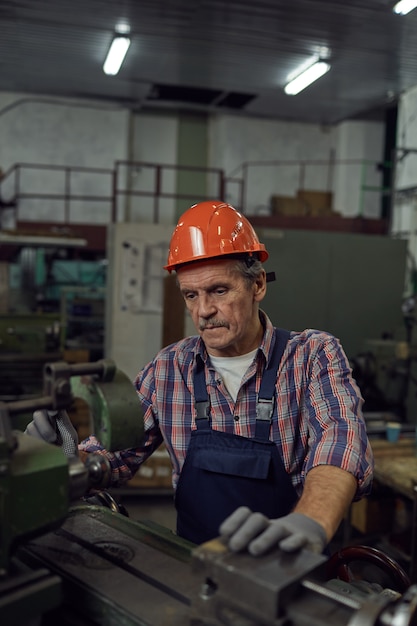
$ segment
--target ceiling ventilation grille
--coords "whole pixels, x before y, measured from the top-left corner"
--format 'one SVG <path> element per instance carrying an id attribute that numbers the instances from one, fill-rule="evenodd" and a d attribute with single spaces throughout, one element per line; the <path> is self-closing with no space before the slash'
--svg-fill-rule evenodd
<path id="1" fill-rule="evenodd" d="M 221 90 L 161 84 L 154 84 L 147 98 L 149 100 L 160 102 L 174 102 L 197 105 L 210 106 L 226 108 L 237 110 L 243 109 L 246 105 L 254 99 L 257 95 L 237 92 L 225 92 Z"/>

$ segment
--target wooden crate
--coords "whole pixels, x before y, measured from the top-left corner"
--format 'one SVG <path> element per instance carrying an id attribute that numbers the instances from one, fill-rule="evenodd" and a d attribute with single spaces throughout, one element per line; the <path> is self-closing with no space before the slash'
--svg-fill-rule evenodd
<path id="1" fill-rule="evenodd" d="M 388 533 L 392 531 L 394 523 L 396 504 L 396 499 L 394 495 L 380 495 L 373 496 L 371 495 L 351 505 L 351 513 L 350 522 L 352 526 L 364 534 L 384 533 Z"/>
<path id="2" fill-rule="evenodd" d="M 297 197 L 289 196 L 273 195 L 271 198 L 271 211 L 272 215 L 279 216 L 306 216 L 305 204 Z"/>
<path id="3" fill-rule="evenodd" d="M 333 200 L 331 192 L 306 190 L 299 190 L 297 193 L 297 199 L 303 206 L 304 210 L 304 214 L 313 217 L 319 217 L 333 214 L 332 209 L 332 204 Z"/>
<path id="4" fill-rule="evenodd" d="M 135 476 L 126 484 L 130 487 L 148 489 L 172 489 L 172 464 L 167 450 L 165 446 L 161 445 L 146 462 L 142 464 Z"/>

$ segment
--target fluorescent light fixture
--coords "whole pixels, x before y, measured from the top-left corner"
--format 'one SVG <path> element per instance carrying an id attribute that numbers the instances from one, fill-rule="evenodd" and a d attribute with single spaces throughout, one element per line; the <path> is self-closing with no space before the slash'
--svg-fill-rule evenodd
<path id="1" fill-rule="evenodd" d="M 294 77 L 293 79 L 291 74 L 291 79 L 285 87 L 284 90 L 287 95 L 295 95 L 297 94 L 314 82 L 326 73 L 330 68 L 330 64 L 322 60 L 317 60 L 317 61 L 303 70 Z"/>
<path id="2" fill-rule="evenodd" d="M 130 37 L 123 35 L 116 35 L 113 40 L 103 66 L 103 70 L 106 74 L 111 75 L 116 75 L 119 71 L 127 52 L 130 45 Z"/>
<path id="3" fill-rule="evenodd" d="M 394 12 L 401 15 L 405 15 L 417 7 L 417 0 L 401 0 L 395 4 L 393 8 Z"/>

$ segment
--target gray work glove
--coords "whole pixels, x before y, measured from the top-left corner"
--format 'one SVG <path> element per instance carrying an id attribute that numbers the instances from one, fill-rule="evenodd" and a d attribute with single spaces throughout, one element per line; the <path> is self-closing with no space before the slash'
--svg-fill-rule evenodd
<path id="1" fill-rule="evenodd" d="M 67 457 L 78 456 L 78 435 L 66 411 L 64 410 L 38 410 L 33 413 L 33 419 L 26 428 L 25 433 L 52 444 L 60 446 Z"/>
<path id="2" fill-rule="evenodd" d="M 220 534 L 226 541 L 230 549 L 236 552 L 247 548 L 250 553 L 255 556 L 263 554 L 270 549 L 278 545 L 280 549 L 286 552 L 293 552 L 305 548 L 317 553 L 321 553 L 326 545 L 327 540 L 324 528 L 312 519 L 300 513 L 294 512 L 277 519 L 270 519 L 259 513 L 253 513 L 248 507 L 240 507 L 223 522 L 220 528 Z"/>

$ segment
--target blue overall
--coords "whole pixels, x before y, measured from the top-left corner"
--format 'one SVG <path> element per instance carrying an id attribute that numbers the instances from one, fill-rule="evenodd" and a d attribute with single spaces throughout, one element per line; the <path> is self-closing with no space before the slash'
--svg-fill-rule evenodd
<path id="1" fill-rule="evenodd" d="M 289 331 L 277 329 L 275 333 L 275 343 L 268 367 L 264 371 L 258 396 L 255 436 L 253 439 L 229 433 L 212 430 L 210 423 L 210 404 L 205 381 L 204 362 L 198 354 L 194 380 L 195 405 L 197 413 L 196 428 L 191 434 L 191 439 L 176 491 L 175 502 L 177 513 L 177 534 L 197 544 L 207 541 L 218 536 L 221 523 L 237 508 L 244 505 L 271 518 L 277 518 L 289 513 L 295 505 L 297 496 L 275 443 L 269 440 L 269 435 L 272 419 L 277 417 L 275 389 L 278 367 L 289 337 Z"/>

